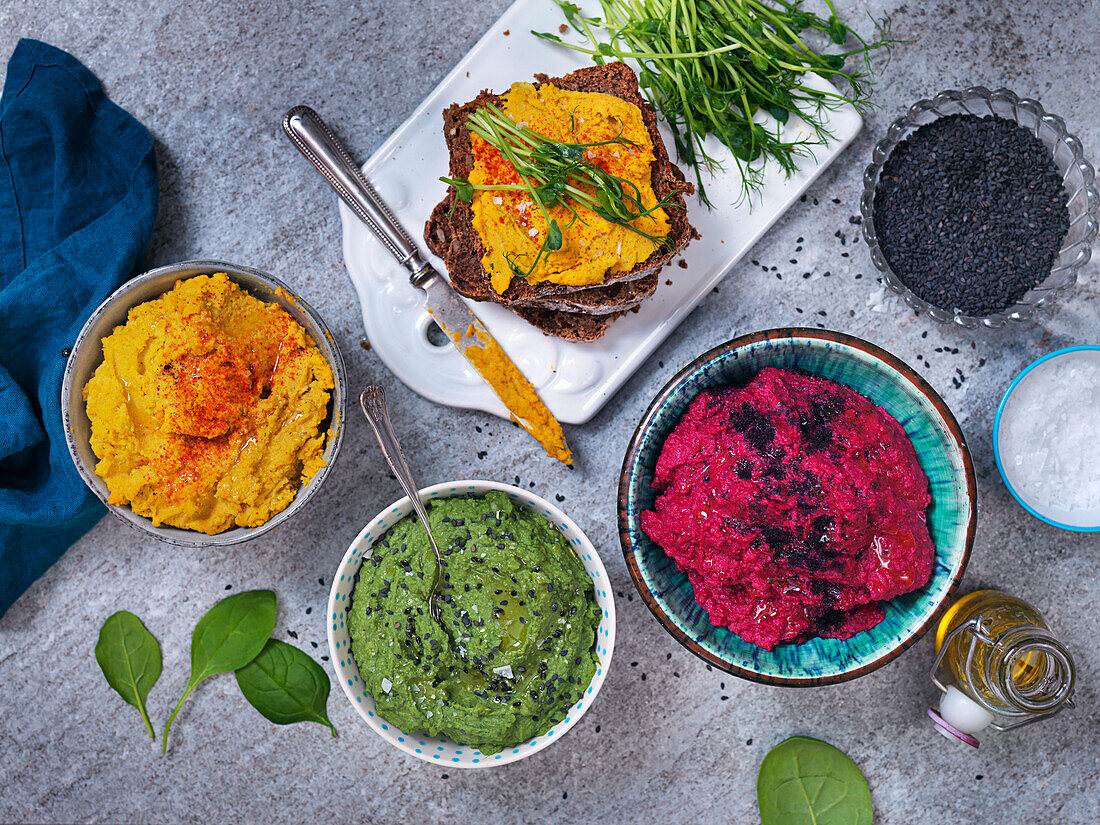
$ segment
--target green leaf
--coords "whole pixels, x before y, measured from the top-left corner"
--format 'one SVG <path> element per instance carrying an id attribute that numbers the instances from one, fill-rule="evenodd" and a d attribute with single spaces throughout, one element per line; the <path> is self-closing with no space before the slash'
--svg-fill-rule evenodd
<path id="1" fill-rule="evenodd" d="M 308 655 L 293 645 L 270 638 L 260 654 L 245 666 L 236 670 L 236 680 L 245 698 L 259 713 L 273 723 L 282 725 L 305 721 L 311 721 L 327 726 L 336 737 L 336 730 L 327 716 L 327 702 L 330 691 L 330 680 L 324 669 Z"/>
<path id="2" fill-rule="evenodd" d="M 580 11 L 580 7 L 571 2 L 559 2 L 555 0 L 569 23 L 572 24 Z"/>
<path id="3" fill-rule="evenodd" d="M 546 242 L 547 248 L 554 251 L 560 250 L 563 243 L 563 238 L 561 230 L 556 220 L 549 221 L 548 234 Z"/>
<path id="4" fill-rule="evenodd" d="M 197 685 L 210 676 L 238 669 L 246 665 L 260 653 L 273 630 L 276 616 L 276 598 L 271 590 L 252 590 L 231 596 L 217 603 L 201 618 L 192 634 L 191 651 L 191 674 L 184 692 L 170 714 L 162 736 L 162 750 L 166 753 L 168 732 L 175 717 L 184 702 Z"/>
<path id="5" fill-rule="evenodd" d="M 467 202 L 473 202 L 474 187 L 467 179 L 440 177 L 439 180 L 455 187 L 458 198 Z"/>
<path id="6" fill-rule="evenodd" d="M 828 30 L 830 36 L 834 43 L 838 45 L 843 45 L 846 41 L 848 37 L 848 29 L 838 18 L 835 14 L 830 16 Z"/>
<path id="7" fill-rule="evenodd" d="M 797 736 L 788 739 L 773 748 L 764 758 L 758 775 L 757 792 L 762 825 L 871 825 L 874 816 L 868 783 L 858 767 L 846 754 L 829 744 L 813 738 Z"/>
<path id="8" fill-rule="evenodd" d="M 563 43 L 562 39 L 558 35 L 547 32 L 540 32 L 531 30 L 531 34 L 539 38 L 552 42 L 559 43 Z"/>
<path id="9" fill-rule="evenodd" d="M 162 671 L 162 658 L 160 646 L 138 617 L 128 611 L 118 611 L 107 618 L 101 628 L 95 648 L 95 657 L 109 685 L 121 696 L 124 701 L 138 709 L 150 737 L 156 739 L 149 719 L 145 704 L 148 693 L 159 678 Z"/>

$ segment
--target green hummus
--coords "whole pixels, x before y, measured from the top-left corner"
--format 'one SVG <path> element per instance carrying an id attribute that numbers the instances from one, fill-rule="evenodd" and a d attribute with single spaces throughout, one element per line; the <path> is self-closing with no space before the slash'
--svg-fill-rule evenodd
<path id="1" fill-rule="evenodd" d="M 587 688 L 596 670 L 595 635 L 602 613 L 596 603 L 592 580 L 562 534 L 541 515 L 516 508 L 505 493 L 494 491 L 485 495 L 429 501 L 427 514 L 444 562 L 440 604 L 442 629 L 429 616 L 428 597 L 435 561 L 427 536 L 414 515 L 402 519 L 373 546 L 373 554 L 363 559 L 348 619 L 352 654 L 380 716 L 406 731 L 444 737 L 491 754 L 541 734 L 563 719 Z"/>

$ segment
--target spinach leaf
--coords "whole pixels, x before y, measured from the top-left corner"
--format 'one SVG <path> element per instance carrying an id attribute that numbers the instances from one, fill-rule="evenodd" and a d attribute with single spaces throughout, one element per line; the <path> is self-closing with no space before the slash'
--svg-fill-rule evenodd
<path id="1" fill-rule="evenodd" d="M 162 737 L 162 752 L 167 751 L 167 735 L 173 721 L 183 703 L 198 684 L 210 676 L 242 668 L 259 654 L 273 631 L 276 617 L 276 598 L 271 590 L 254 590 L 233 595 L 217 603 L 201 618 L 192 634 L 191 651 L 191 675 L 183 694 L 169 716 Z"/>
<path id="2" fill-rule="evenodd" d="M 762 825 L 872 825 L 873 812 L 869 786 L 858 766 L 843 752 L 831 745 L 813 738 L 797 736 L 788 739 L 776 746 L 764 757 L 758 776 L 757 793 Z"/>
<path id="3" fill-rule="evenodd" d="M 118 611 L 107 618 L 101 628 L 95 648 L 95 657 L 109 685 L 129 704 L 138 709 L 149 735 L 156 740 L 145 705 L 147 695 L 162 673 L 162 656 L 159 644 L 137 616 L 127 611 Z"/>
<path id="4" fill-rule="evenodd" d="M 236 679 L 243 695 L 252 706 L 271 722 L 281 725 L 305 721 L 311 721 L 327 726 L 334 737 L 338 734 L 327 716 L 327 702 L 330 691 L 330 680 L 324 669 L 308 655 L 293 645 L 274 639 L 269 639 L 260 654 L 243 667 L 236 670 Z"/>

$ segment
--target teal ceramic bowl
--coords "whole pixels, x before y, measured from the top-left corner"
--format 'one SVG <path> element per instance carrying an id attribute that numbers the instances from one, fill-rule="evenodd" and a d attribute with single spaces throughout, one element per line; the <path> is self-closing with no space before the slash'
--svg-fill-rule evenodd
<path id="1" fill-rule="evenodd" d="M 742 336 L 708 351 L 681 370 L 652 401 L 633 436 L 625 458 L 619 486 L 619 535 L 629 572 L 641 596 L 661 624 L 686 647 L 712 665 L 752 681 L 785 686 L 814 686 L 851 680 L 884 665 L 914 644 L 935 620 L 956 589 L 968 561 L 976 524 L 976 486 L 973 464 L 960 427 L 944 401 L 913 369 L 891 354 L 859 338 L 832 331 L 793 328 L 769 330 Z M 745 641 L 724 627 L 712 627 L 704 609 L 698 605 L 686 575 L 641 529 L 639 514 L 652 507 L 657 494 L 650 486 L 663 443 L 698 392 L 708 387 L 742 383 L 766 366 L 800 369 L 851 387 L 890 413 L 904 428 L 929 479 L 932 499 L 927 518 L 936 550 L 932 578 L 923 588 L 884 603 L 885 619 L 874 628 L 844 640 L 814 639 L 801 644 L 780 644 L 770 652 Z"/>

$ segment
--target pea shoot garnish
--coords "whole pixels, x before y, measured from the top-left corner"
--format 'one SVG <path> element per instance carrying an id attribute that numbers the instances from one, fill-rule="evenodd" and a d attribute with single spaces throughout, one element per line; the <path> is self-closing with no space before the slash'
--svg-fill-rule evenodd
<path id="1" fill-rule="evenodd" d="M 583 16 L 575 3 L 555 0 L 569 24 L 589 42 L 585 45 L 573 44 L 550 32 L 531 32 L 539 37 L 590 56 L 597 65 L 613 59 L 637 63 L 640 88 L 671 127 L 679 157 L 695 169 L 700 199 L 709 206 L 703 183 L 703 170 L 712 174 L 722 166 L 705 148 L 704 139 L 711 134 L 730 150 L 742 172 L 744 197 L 758 190 L 763 180 L 761 161 L 774 161 L 789 175 L 795 170 L 797 157 L 807 155 L 833 137 L 823 124 L 823 113 L 849 103 L 862 113 L 869 107 L 870 53 L 893 45 L 884 22 L 878 25 L 877 39 L 867 41 L 840 20 L 831 1 L 827 0 L 828 18 L 803 10 L 799 0 L 600 0 L 603 17 Z M 792 116 L 801 117 L 814 133 L 794 140 L 783 140 L 780 129 Z M 841 84 L 843 91 L 821 90 L 804 82 L 809 73 Z M 831 54 L 816 50 L 810 43 L 817 39 L 841 48 Z M 772 126 L 760 121 L 759 113 L 769 113 L 774 119 Z M 854 69 L 845 69 L 850 57 L 863 59 Z"/>
<path id="2" fill-rule="evenodd" d="M 580 205 L 613 225 L 622 227 L 649 240 L 658 248 L 665 243 L 665 237 L 654 235 L 634 225 L 635 221 L 676 203 L 669 197 L 650 206 L 645 205 L 642 191 L 636 183 L 606 170 L 592 161 L 592 148 L 617 144 L 630 152 L 638 145 L 622 136 L 596 142 L 566 142 L 552 139 L 516 122 L 492 103 L 487 103 L 469 116 L 466 123 L 468 129 L 498 151 L 517 173 L 520 183 L 473 184 L 468 179 L 441 177 L 442 181 L 455 187 L 458 199 L 472 203 L 475 191 L 525 191 L 546 220 L 547 231 L 531 265 L 525 269 L 519 267 L 519 259 L 531 257 L 526 252 L 505 256 L 513 275 L 525 278 L 530 276 L 545 256 L 563 247 L 563 232 L 578 222 L 588 224 L 577 210 Z M 563 228 L 548 210 L 559 205 L 572 216 Z M 571 114 L 571 129 L 576 125 Z"/>

